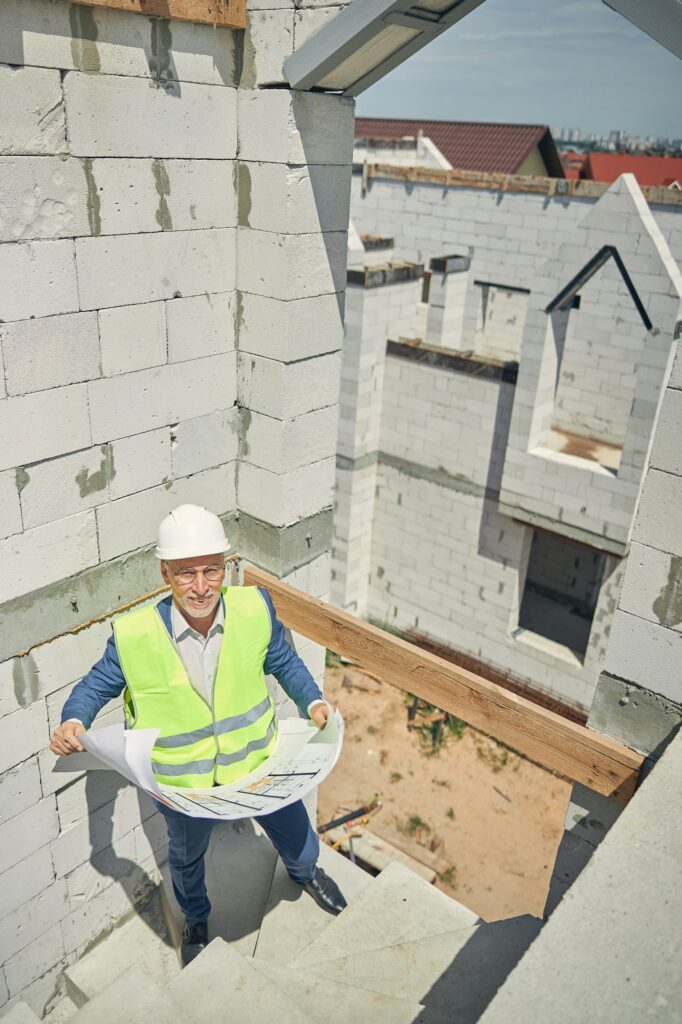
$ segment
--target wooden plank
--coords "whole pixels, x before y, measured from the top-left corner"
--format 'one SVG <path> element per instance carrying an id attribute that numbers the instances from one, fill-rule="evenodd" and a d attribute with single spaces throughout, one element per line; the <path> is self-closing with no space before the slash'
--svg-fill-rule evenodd
<path id="1" fill-rule="evenodd" d="M 244 574 L 245 584 L 264 586 L 272 596 L 278 616 L 285 625 L 353 661 L 388 683 L 417 696 L 438 708 L 449 712 L 543 767 L 570 781 L 579 783 L 625 804 L 634 793 L 644 757 L 617 742 L 531 702 L 522 697 L 332 606 L 299 591 L 257 568 L 247 567 Z"/>
<path id="2" fill-rule="evenodd" d="M 237 29 L 244 29 L 246 25 L 246 0 L 72 0 L 72 2 L 90 6 L 111 8 L 146 15 L 213 25 Z"/>

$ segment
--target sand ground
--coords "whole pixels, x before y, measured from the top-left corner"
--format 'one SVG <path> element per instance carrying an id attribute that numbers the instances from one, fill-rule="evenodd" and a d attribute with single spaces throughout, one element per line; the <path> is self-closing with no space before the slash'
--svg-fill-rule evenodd
<path id="1" fill-rule="evenodd" d="M 320 788 L 318 798 L 318 823 L 359 807 L 377 795 L 382 804 L 374 820 L 399 830 L 418 855 L 420 846 L 438 855 L 443 867 L 436 884 L 485 919 L 491 921 L 528 913 L 541 917 L 572 787 L 466 725 L 459 736 L 449 731 L 445 742 L 432 754 L 430 738 L 408 729 L 406 695 L 390 685 L 381 684 L 348 665 L 327 668 L 325 696 L 338 704 L 346 722 L 346 738 L 339 764 Z"/>

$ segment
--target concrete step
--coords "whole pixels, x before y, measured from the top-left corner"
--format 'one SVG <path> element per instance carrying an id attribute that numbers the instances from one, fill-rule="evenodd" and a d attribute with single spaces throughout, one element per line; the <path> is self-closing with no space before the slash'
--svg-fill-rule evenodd
<path id="1" fill-rule="evenodd" d="M 305 968 L 308 983 L 312 985 L 317 981 L 320 989 L 332 982 L 344 989 L 360 989 L 422 1003 L 432 1011 L 449 1014 L 450 1024 L 476 1021 L 538 933 L 543 923 L 537 919 L 525 916 L 517 918 L 458 930 L 324 962 Z"/>
<path id="2" fill-rule="evenodd" d="M 0 1012 L 0 1021 L 3 1024 L 40 1024 L 40 1019 L 28 1005 L 22 1002 L 19 1002 L 10 1007 L 8 1011 L 4 1013 Z"/>
<path id="3" fill-rule="evenodd" d="M 300 967 L 359 953 L 462 928 L 469 928 L 479 920 L 477 915 L 426 882 L 401 864 L 394 861 L 373 880 L 341 914 L 311 943 L 290 959 L 293 966 Z"/>
<path id="4" fill-rule="evenodd" d="M 79 1007 L 74 1002 L 68 994 L 63 996 L 43 1018 L 43 1024 L 68 1024 L 77 1011 Z"/>
<path id="5" fill-rule="evenodd" d="M 169 984 L 167 994 L 179 1008 L 176 1013 L 185 1011 L 192 1020 L 223 1022 L 228 1020 L 232 1024 L 310 1024 L 311 1018 L 272 983 L 256 970 L 251 960 L 247 960 L 220 938 L 213 940 L 201 954 Z"/>
<path id="6" fill-rule="evenodd" d="M 129 968 L 135 965 L 140 968 L 162 988 L 182 969 L 176 950 L 171 943 L 163 916 L 160 900 L 156 899 L 147 904 L 140 913 L 129 918 L 117 927 L 81 959 L 67 968 L 64 973 L 67 993 L 77 1007 L 81 1007 L 105 989 Z"/>
<path id="7" fill-rule="evenodd" d="M 298 970 L 289 966 L 277 965 L 253 958 L 252 962 L 258 971 L 294 1002 L 318 1024 L 327 1024 L 331 1021 L 342 1020 L 353 1022 L 370 1021 L 375 1024 L 452 1024 L 450 1014 L 426 1008 L 416 1001 L 406 1001 L 391 994 L 379 993 L 345 984 L 341 984 L 326 978 L 321 979 L 305 970 Z"/>
<path id="8" fill-rule="evenodd" d="M 290 879 L 282 862 L 278 859 L 266 904 L 254 953 L 255 957 L 276 964 L 287 964 L 295 954 L 312 942 L 330 925 L 334 918 L 324 911 Z M 322 842 L 318 865 L 335 880 L 350 905 L 373 880 L 373 876 L 358 867 Z"/>
<path id="9" fill-rule="evenodd" d="M 239 952 L 250 955 L 254 952 L 267 897 L 272 881 L 277 855 L 270 841 L 256 823 L 250 820 L 217 823 L 214 827 L 206 857 L 206 882 L 212 909 L 209 923 L 210 937 L 220 937 L 230 943 Z M 178 933 L 182 932 L 184 917 L 174 898 L 168 865 L 162 868 L 164 886 Z"/>
<path id="10" fill-rule="evenodd" d="M 73 1024 L 153 1024 L 176 1024 L 182 1017 L 182 1012 L 165 990 L 161 989 L 138 965 L 128 969 L 78 1011 L 72 1019 Z M 185 1020 L 195 1024 L 199 1024 L 199 1018 L 185 1009 Z"/>

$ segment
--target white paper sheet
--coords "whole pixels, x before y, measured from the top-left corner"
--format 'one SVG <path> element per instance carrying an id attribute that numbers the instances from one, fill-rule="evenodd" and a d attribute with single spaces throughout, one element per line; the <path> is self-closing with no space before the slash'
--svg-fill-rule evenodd
<path id="1" fill-rule="evenodd" d="M 188 816 L 232 820 L 266 814 L 286 806 L 303 797 L 326 778 L 338 760 L 343 740 L 344 726 L 339 710 L 329 715 L 325 728 L 321 730 L 312 722 L 296 718 L 279 721 L 277 741 L 274 751 L 257 769 L 232 784 L 196 790 L 160 785 L 154 775 L 151 762 L 151 752 L 159 730 L 125 730 L 122 725 L 113 725 L 79 735 L 87 752 L 58 759 L 55 771 L 80 771 L 84 769 L 103 768 L 113 769 L 156 799 Z"/>

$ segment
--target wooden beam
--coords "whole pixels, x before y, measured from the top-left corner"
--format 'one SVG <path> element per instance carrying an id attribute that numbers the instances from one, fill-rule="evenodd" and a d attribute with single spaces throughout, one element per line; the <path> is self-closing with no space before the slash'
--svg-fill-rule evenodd
<path id="1" fill-rule="evenodd" d="M 567 719 L 499 686 L 334 607 L 295 589 L 257 568 L 247 567 L 244 574 L 244 584 L 263 586 L 269 591 L 281 621 L 292 629 L 348 658 L 386 682 L 417 696 L 436 707 L 455 715 L 486 734 L 499 740 L 545 769 L 623 803 L 631 798 L 636 788 L 644 756 L 613 740 Z"/>
<path id="2" fill-rule="evenodd" d="M 244 29 L 246 25 L 246 0 L 72 0 L 72 2 L 97 7 L 103 7 L 170 19 L 187 21 L 237 29 Z"/>

